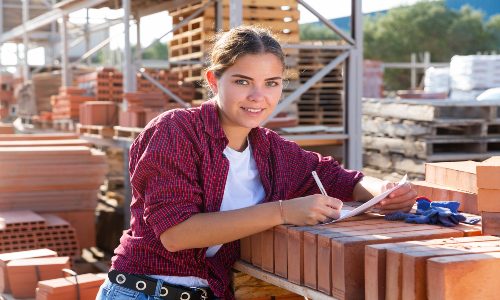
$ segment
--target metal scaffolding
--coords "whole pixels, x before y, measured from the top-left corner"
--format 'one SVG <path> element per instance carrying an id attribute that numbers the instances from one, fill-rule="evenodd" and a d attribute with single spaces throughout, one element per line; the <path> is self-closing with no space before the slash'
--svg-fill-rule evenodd
<path id="1" fill-rule="evenodd" d="M 325 45 L 283 44 L 284 48 L 305 49 L 319 49 L 341 51 L 339 55 L 282 101 L 271 117 L 276 115 L 286 107 L 296 100 L 311 87 L 342 62 L 346 64 L 345 112 L 344 110 L 345 127 L 343 133 L 321 135 L 326 139 L 336 139 L 345 141 L 344 157 L 346 158 L 345 163 L 348 168 L 358 169 L 362 168 L 361 145 L 361 108 L 363 40 L 362 25 L 361 0 L 351 0 L 351 33 L 344 32 L 323 16 L 303 0 L 297 0 L 297 3 L 308 10 L 344 41 L 346 45 L 332 46 Z M 22 10 L 23 14 L 23 23 L 3 33 L 3 5 L 6 0 L 0 0 L 0 45 L 8 41 L 22 39 L 24 46 L 24 66 L 23 70 L 25 78 L 29 78 L 27 58 L 29 39 L 28 32 L 32 32 L 44 26 L 53 24 L 59 20 L 59 26 L 62 49 L 61 53 L 62 85 L 68 85 L 71 80 L 71 65 L 68 59 L 68 46 L 70 42 L 67 27 L 67 19 L 69 14 L 78 10 L 93 7 L 113 6 L 117 2 L 106 0 L 68 0 L 55 4 L 46 12 L 33 18 L 29 18 L 29 0 L 23 0 Z M 141 1 L 122 0 L 124 32 L 123 79 L 124 93 L 136 91 L 135 73 L 141 70 L 142 64 L 140 54 L 143 50 L 138 41 L 136 57 L 132 57 L 130 46 L 130 31 L 131 17 L 134 16 L 138 29 L 137 38 L 140 42 L 140 17 L 160 11 L 172 9 L 193 2 L 176 0 L 168 1 L 146 1 L 149 5 L 141 5 Z M 230 0 L 230 27 L 238 26 L 243 20 L 243 0 Z M 211 2 L 216 2 L 216 28 L 222 28 L 221 1 L 213 0 L 196 11 L 189 17 L 165 34 L 172 32 L 203 12 Z M 89 43 L 89 28 L 87 24 L 84 34 L 87 52 L 76 62 L 83 62 L 100 49 L 109 44 L 110 37 L 90 50 Z M 176 96 L 172 98 L 187 107 L 186 103 Z M 146 76 L 155 85 L 160 85 L 154 79 Z M 169 90 L 163 87 L 163 91 L 168 94 Z"/>

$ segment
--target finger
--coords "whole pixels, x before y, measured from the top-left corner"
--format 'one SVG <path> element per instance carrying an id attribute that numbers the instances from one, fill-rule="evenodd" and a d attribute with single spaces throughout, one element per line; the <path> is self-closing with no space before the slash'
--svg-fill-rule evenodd
<path id="1" fill-rule="evenodd" d="M 328 218 L 337 219 L 340 217 L 340 213 L 341 209 L 336 209 L 329 207 L 325 209 L 325 214 Z"/>
<path id="2" fill-rule="evenodd" d="M 331 197 L 327 197 L 326 200 L 326 205 L 332 208 L 340 210 L 342 208 L 343 204 L 344 203 L 340 200 L 336 198 Z"/>
<path id="3" fill-rule="evenodd" d="M 412 190 L 410 190 L 406 192 L 406 193 L 398 195 L 394 197 L 387 197 L 380 202 L 381 205 L 385 205 L 387 203 L 394 203 L 403 202 L 411 200 L 414 200 L 417 196 L 417 195 L 416 191 Z"/>
<path id="4" fill-rule="evenodd" d="M 387 205 L 380 207 L 381 211 L 385 211 L 392 210 L 396 211 L 399 210 L 408 210 L 412 208 L 414 204 L 414 201 L 406 201 L 408 202 L 404 202 Z"/>
<path id="5" fill-rule="evenodd" d="M 412 191 L 412 187 L 410 183 L 406 183 L 394 191 L 390 193 L 389 197 L 392 198 L 408 193 L 411 191 Z"/>

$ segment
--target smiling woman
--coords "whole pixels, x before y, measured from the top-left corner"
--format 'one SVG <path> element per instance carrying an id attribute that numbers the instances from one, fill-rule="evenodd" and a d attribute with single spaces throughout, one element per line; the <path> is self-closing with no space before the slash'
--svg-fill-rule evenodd
<path id="1" fill-rule="evenodd" d="M 220 35 L 212 50 L 210 65 L 206 72 L 206 81 L 215 96 L 198 108 L 170 110 L 152 120 L 134 142 L 130 151 L 130 173 L 133 197 L 131 205 L 131 227 L 123 236 L 112 260 L 112 268 L 96 299 L 234 299 L 230 284 L 230 269 L 239 256 L 239 239 L 281 224 L 313 225 L 331 218 L 338 218 L 342 207 L 342 201 L 366 200 L 392 186 L 377 180 L 364 177 L 360 172 L 343 169 L 335 159 L 301 149 L 297 144 L 284 139 L 274 132 L 260 126 L 276 107 L 282 92 L 284 65 L 284 56 L 279 44 L 267 30 L 245 26 L 235 28 Z M 416 194 L 409 185 L 399 189 L 383 201 L 382 211 L 407 210 L 413 205 Z M 321 194 L 312 176 L 312 170 L 317 173 L 329 197 Z"/>

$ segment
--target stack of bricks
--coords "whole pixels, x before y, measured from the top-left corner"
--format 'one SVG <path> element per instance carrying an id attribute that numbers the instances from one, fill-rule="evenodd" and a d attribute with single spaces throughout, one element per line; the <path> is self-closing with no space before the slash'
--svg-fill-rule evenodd
<path id="1" fill-rule="evenodd" d="M 7 264 L 6 268 L 10 283 L 11 293 L 14 298 L 32 298 L 36 297 L 36 290 L 38 281 L 58 278 L 64 276 L 63 269 L 70 269 L 70 257 L 60 256 L 62 257 L 52 257 L 38 258 L 20 259 L 11 261 Z"/>
<path id="2" fill-rule="evenodd" d="M 90 273 L 79 275 L 72 277 L 65 277 L 47 280 L 39 281 L 36 293 L 36 300 L 58 300 L 62 299 L 69 300 L 94 300 L 96 297 L 100 287 L 104 281 L 105 277 Z"/>
<path id="3" fill-rule="evenodd" d="M 500 290 L 498 283 L 498 272 L 500 265 L 500 238 L 492 236 L 470 236 L 439 239 L 370 245 L 366 246 L 364 259 L 365 273 L 365 299 L 369 300 L 392 299 L 417 299 L 442 300 L 465 299 L 496 299 Z"/>
<path id="4" fill-rule="evenodd" d="M 370 60 L 364 60 L 363 65 L 363 97 L 374 98 L 383 98 L 383 78 L 384 72 L 383 65 L 382 61 Z"/>
<path id="5" fill-rule="evenodd" d="M 85 90 L 87 94 L 94 96 L 94 100 L 103 101 L 108 101 L 121 102 L 123 95 L 123 75 L 113 68 L 103 68 L 94 72 L 78 76 L 76 80 L 79 87 Z"/>
<path id="6" fill-rule="evenodd" d="M 0 119 L 7 117 L 9 114 L 9 105 L 13 104 L 14 100 L 13 92 L 14 88 L 14 79 L 12 74 L 8 73 L 0 73 Z"/>
<path id="7" fill-rule="evenodd" d="M 476 168 L 479 163 L 472 161 L 461 161 L 457 162 L 450 162 L 428 163 L 425 166 L 425 181 L 419 181 L 413 182 L 419 196 L 426 197 L 433 201 L 456 201 L 460 202 L 459 211 L 474 214 L 479 214 L 480 212 L 478 205 L 478 193 L 476 181 Z"/>
<path id="8" fill-rule="evenodd" d="M 0 136 L 0 187 L 0 211 L 21 210 L 32 210 L 38 213 L 46 213 L 55 214 L 69 222 L 76 230 L 79 243 L 82 248 L 95 246 L 95 217 L 94 213 L 97 203 L 97 194 L 107 171 L 106 156 L 101 152 L 90 148 L 87 141 L 80 140 L 74 135 L 19 135 L 15 134 Z"/>
<path id="9" fill-rule="evenodd" d="M 110 126 L 114 126 L 118 124 L 118 107 L 116 102 L 110 101 L 88 101 L 80 105 L 79 114 L 79 121 L 81 125 L 91 125 Z"/>
<path id="10" fill-rule="evenodd" d="M 162 92 L 154 93 L 150 92 L 146 93 L 140 92 L 128 93 L 124 94 L 124 98 L 127 102 L 127 110 L 125 111 L 121 110 L 119 114 L 119 126 L 124 127 L 137 127 L 142 128 L 155 117 L 164 111 L 166 105 Z"/>
<path id="11" fill-rule="evenodd" d="M 157 81 L 163 86 L 169 89 L 173 93 L 183 100 L 189 103 L 192 101 L 195 92 L 194 87 L 192 84 L 184 82 L 181 76 L 181 74 L 167 70 L 159 70 L 149 69 L 145 72 Z M 144 77 L 141 73 L 137 73 L 137 91 L 140 92 L 146 93 L 150 92 L 155 93 L 160 93 L 162 94 L 166 104 L 170 103 L 175 104 L 175 102 L 166 94 L 155 85 Z"/>
<path id="12" fill-rule="evenodd" d="M 193 82 L 196 86 L 196 91 L 194 105 L 198 105 L 208 98 L 208 91 L 202 87 L 203 66 L 206 61 L 211 45 L 210 41 L 216 33 L 215 24 L 215 5 L 209 5 L 199 16 L 191 20 L 186 24 L 173 32 L 173 37 L 169 44 L 169 60 L 178 65 L 170 70 L 181 74 L 184 81 Z M 251 24 L 271 28 L 274 34 L 284 43 L 296 43 L 300 42 L 299 33 L 299 14 L 297 1 L 291 0 L 277 0 L 273 1 L 257 0 L 242 0 L 243 24 Z M 207 3 L 207 0 L 200 0 L 170 11 L 174 27 Z M 298 73 L 296 68 L 298 51 L 294 49 L 286 49 L 288 68 L 294 69 L 290 72 L 292 81 L 298 79 Z M 229 30 L 229 0 L 222 0 L 222 30 Z"/>
<path id="13" fill-rule="evenodd" d="M 35 249 L 37 250 L 20 251 L 16 252 L 4 253 L 0 254 L 0 294 L 9 293 L 11 292 L 10 283 L 9 277 L 7 271 L 7 264 L 11 261 L 22 259 L 36 258 L 51 257 L 57 257 L 57 253 L 49 249 Z"/>
<path id="14" fill-rule="evenodd" d="M 41 248 L 48 248 L 62 255 L 74 257 L 79 255 L 80 251 L 75 230 L 67 221 L 55 215 L 49 214 L 44 214 L 40 215 L 28 210 L 24 211 L 8 211 L 0 212 L 0 240 L 2 240 L 0 247 L 0 253 L 4 253 L 25 250 L 33 250 Z"/>
<path id="15" fill-rule="evenodd" d="M 71 87 L 61 87 L 59 90 L 59 95 L 52 96 L 51 100 L 52 108 L 52 120 L 66 120 L 70 119 L 77 120 L 79 117 L 79 111 L 80 105 L 88 101 L 95 100 L 95 97 L 85 95 L 86 91 L 87 90 L 75 87 Z"/>
<path id="16" fill-rule="evenodd" d="M 496 156 L 484 161 L 476 166 L 477 174 L 477 183 L 478 193 L 477 197 L 478 209 L 481 213 L 482 218 L 483 232 L 486 234 L 500 236 L 500 186 L 497 181 L 500 177 L 500 156 Z"/>
<path id="17" fill-rule="evenodd" d="M 447 228 L 431 225 L 420 225 L 386 221 L 379 216 L 364 215 L 348 221 L 327 225 L 302 227 L 290 226 L 280 226 L 240 240 L 241 246 L 241 259 L 263 270 L 285 278 L 290 282 L 311 288 L 339 299 L 364 299 L 364 252 L 366 246 L 384 243 L 452 237 L 474 236 L 481 234 L 481 226 L 459 225 L 453 228 Z"/>

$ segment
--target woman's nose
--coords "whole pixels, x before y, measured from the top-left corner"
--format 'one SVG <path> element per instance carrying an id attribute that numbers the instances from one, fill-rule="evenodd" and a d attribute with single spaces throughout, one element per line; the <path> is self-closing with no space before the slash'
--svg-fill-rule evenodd
<path id="1" fill-rule="evenodd" d="M 265 97 L 265 95 L 262 88 L 258 87 L 254 87 L 250 92 L 249 96 L 250 100 L 256 101 L 260 101 L 264 99 Z"/>

